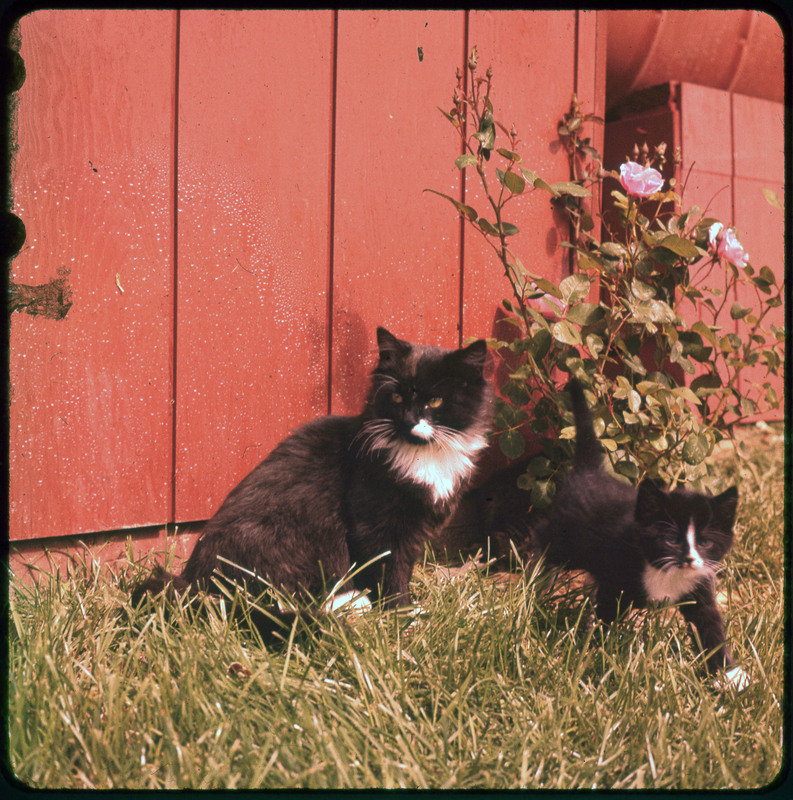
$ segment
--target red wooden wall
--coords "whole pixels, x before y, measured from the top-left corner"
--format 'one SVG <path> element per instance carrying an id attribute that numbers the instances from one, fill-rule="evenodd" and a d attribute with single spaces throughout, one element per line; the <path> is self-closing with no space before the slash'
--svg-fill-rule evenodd
<path id="1" fill-rule="evenodd" d="M 11 323 L 10 531 L 14 541 L 197 521 L 211 516 L 230 488 L 294 427 L 321 413 L 356 413 L 374 353 L 374 327 L 382 323 L 402 337 L 453 347 L 471 335 L 491 335 L 497 305 L 508 290 L 494 257 L 463 229 L 448 202 L 422 190 L 432 188 L 477 202 L 452 162 L 459 151 L 455 133 L 435 107 L 450 107 L 455 73 L 476 43 L 482 68 L 493 63 L 495 115 L 517 126 L 529 166 L 550 181 L 568 179 L 566 159 L 556 144 L 556 126 L 576 90 L 588 108 L 603 112 L 605 41 L 597 12 L 555 11 L 37 11 L 19 22 L 27 79 L 18 94 L 17 127 L 19 147 L 13 167 L 14 210 L 26 224 L 27 243 L 12 265 L 12 281 L 42 284 L 68 266 L 74 304 L 63 321 L 14 313 Z M 563 236 L 545 196 L 528 198 L 513 221 L 521 227 L 520 246 L 536 271 L 558 278 L 567 268 L 557 245 Z"/>

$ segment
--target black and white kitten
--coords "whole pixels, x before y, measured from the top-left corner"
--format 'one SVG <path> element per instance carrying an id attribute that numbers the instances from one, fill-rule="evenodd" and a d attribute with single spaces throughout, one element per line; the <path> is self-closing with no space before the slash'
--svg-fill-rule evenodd
<path id="1" fill-rule="evenodd" d="M 603 468 L 601 452 L 581 385 L 574 379 L 568 384 L 576 425 L 576 444 L 573 469 L 559 487 L 549 510 L 534 528 L 537 545 L 545 551 L 545 558 L 553 564 L 588 571 L 597 582 L 596 613 L 607 624 L 630 605 L 644 608 L 652 601 L 668 601 L 678 605 L 683 617 L 697 632 L 711 672 L 727 669 L 726 682 L 741 689 L 749 682 L 746 674 L 735 664 L 726 644 L 723 620 L 715 598 L 714 585 L 716 570 L 732 544 L 738 494 L 735 486 L 714 497 L 679 488 L 669 492 L 646 480 L 635 488 L 608 475 Z"/>
<path id="2" fill-rule="evenodd" d="M 376 557 L 383 556 L 342 587 L 345 592 L 370 590 L 389 607 L 411 602 L 408 586 L 412 568 L 427 539 L 452 513 L 487 442 L 492 392 L 483 372 L 487 347 L 482 339 L 456 351 L 401 341 L 383 328 L 378 328 L 379 359 L 371 377 L 371 388 L 360 416 L 325 416 L 305 424 L 277 446 L 230 494 L 206 525 L 180 577 L 160 570 L 133 594 L 134 599 L 172 583 L 179 589 L 209 588 L 209 580 L 215 570 L 233 579 L 244 580 L 247 575 L 225 563 L 224 558 L 292 594 L 308 593 L 315 597 L 341 579 L 355 563 L 360 566 Z"/>

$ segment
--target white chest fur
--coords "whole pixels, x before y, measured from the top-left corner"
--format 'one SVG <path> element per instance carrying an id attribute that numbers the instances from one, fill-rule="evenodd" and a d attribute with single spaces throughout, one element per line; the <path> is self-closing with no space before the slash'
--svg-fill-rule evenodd
<path id="1" fill-rule="evenodd" d="M 428 487 L 431 491 L 435 502 L 447 499 L 456 491 L 462 481 L 470 475 L 475 465 L 474 458 L 487 444 L 484 436 L 464 434 L 456 434 L 437 441 L 430 441 L 421 445 L 401 442 L 388 448 L 390 466 L 402 477 Z"/>
<path id="2" fill-rule="evenodd" d="M 648 598 L 657 601 L 663 601 L 667 600 L 672 603 L 676 603 L 705 578 L 707 574 L 704 570 L 692 567 L 684 568 L 674 568 L 663 570 L 647 565 L 643 575 L 643 585 Z"/>
<path id="3" fill-rule="evenodd" d="M 643 576 L 643 584 L 648 597 L 657 601 L 668 601 L 675 603 L 695 588 L 695 586 L 710 574 L 697 550 L 695 527 L 692 519 L 689 524 L 686 534 L 690 563 L 684 567 L 675 566 L 662 570 L 648 565 L 645 569 Z"/>

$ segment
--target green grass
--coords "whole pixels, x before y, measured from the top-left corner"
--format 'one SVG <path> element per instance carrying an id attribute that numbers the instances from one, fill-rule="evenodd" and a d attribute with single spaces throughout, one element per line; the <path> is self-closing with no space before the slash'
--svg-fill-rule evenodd
<path id="1" fill-rule="evenodd" d="M 678 614 L 659 608 L 612 629 L 601 646 L 592 642 L 590 603 L 572 595 L 550 602 L 532 570 L 503 582 L 474 569 L 450 581 L 430 562 L 416 569 L 412 588 L 423 612 L 414 617 L 370 612 L 354 618 L 328 619 L 314 638 L 299 631 L 289 647 L 269 651 L 225 619 L 222 605 L 196 617 L 180 603 L 167 619 L 161 604 L 135 613 L 125 601 L 129 584 L 145 567 L 133 564 L 120 576 L 79 563 L 65 579 L 54 577 L 29 590 L 14 580 L 9 625 L 9 745 L 12 770 L 21 782 L 36 788 L 347 788 L 656 788 L 701 789 L 762 787 L 773 781 L 782 767 L 783 637 L 782 444 L 755 447 L 750 465 L 723 458 L 713 465 L 730 481 L 740 479 L 742 497 L 735 546 L 720 577 L 733 652 L 753 681 L 744 692 L 716 690 L 696 659 Z"/>

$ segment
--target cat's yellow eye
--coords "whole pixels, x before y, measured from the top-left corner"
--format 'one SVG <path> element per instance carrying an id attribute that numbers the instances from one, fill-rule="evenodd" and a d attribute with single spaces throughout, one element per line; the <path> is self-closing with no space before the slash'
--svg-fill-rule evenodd
<path id="1" fill-rule="evenodd" d="M 430 399 L 428 405 L 434 409 L 439 407 L 443 404 L 443 399 L 439 397 L 435 397 Z"/>
<path id="2" fill-rule="evenodd" d="M 391 399 L 393 403 L 399 404 L 403 402 L 403 398 L 399 393 L 395 392 L 394 391 L 391 395 Z"/>

